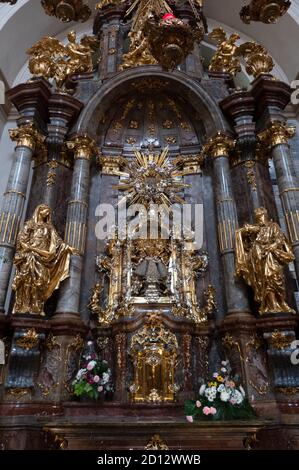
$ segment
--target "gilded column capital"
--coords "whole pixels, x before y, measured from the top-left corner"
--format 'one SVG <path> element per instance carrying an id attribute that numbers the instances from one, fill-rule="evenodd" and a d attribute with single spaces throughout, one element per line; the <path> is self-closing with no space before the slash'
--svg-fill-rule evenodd
<path id="1" fill-rule="evenodd" d="M 296 133 L 296 128 L 293 126 L 289 126 L 283 123 L 278 121 L 273 121 L 267 129 L 258 134 L 259 140 L 266 145 L 271 148 L 277 145 L 284 144 L 288 144 L 288 140 L 294 137 Z"/>
<path id="2" fill-rule="evenodd" d="M 9 129 L 9 133 L 11 140 L 17 142 L 17 147 L 24 146 L 29 148 L 35 151 L 37 147 L 44 148 L 44 142 L 47 137 L 43 135 L 34 127 L 35 126 L 31 123 L 22 126 L 16 129 Z"/>
<path id="3" fill-rule="evenodd" d="M 78 135 L 74 136 L 71 140 L 66 142 L 66 145 L 68 149 L 73 151 L 75 159 L 85 159 L 89 160 L 94 155 L 99 155 L 99 149 L 94 140 L 90 138 L 86 133 L 82 135 Z"/>
<path id="4" fill-rule="evenodd" d="M 213 138 L 209 139 L 202 149 L 202 153 L 209 156 L 213 158 L 217 158 L 223 156 L 228 156 L 233 148 L 235 147 L 236 141 L 229 136 L 221 132 L 217 132 L 217 133 Z"/>

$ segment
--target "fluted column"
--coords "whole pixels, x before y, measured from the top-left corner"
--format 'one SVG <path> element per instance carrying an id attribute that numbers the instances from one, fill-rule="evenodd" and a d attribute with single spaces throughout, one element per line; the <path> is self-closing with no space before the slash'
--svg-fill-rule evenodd
<path id="1" fill-rule="evenodd" d="M 4 305 L 13 263 L 13 259 L 18 231 L 24 205 L 30 172 L 32 157 L 37 147 L 41 147 L 45 138 L 36 130 L 32 124 L 26 124 L 17 129 L 10 131 L 10 136 L 12 140 L 17 142 L 12 166 L 6 190 L 4 194 L 1 214 L 0 217 L 0 311 L 4 313 Z"/>
<path id="2" fill-rule="evenodd" d="M 275 121 L 265 130 L 258 135 L 263 144 L 270 147 L 276 174 L 279 191 L 290 240 L 291 241 L 295 257 L 295 266 L 297 278 L 299 281 L 299 185 L 296 178 L 288 140 L 295 135 L 295 129 L 286 125 L 280 121 Z"/>
<path id="3" fill-rule="evenodd" d="M 235 257 L 234 253 L 235 247 L 235 232 L 238 227 L 238 223 L 236 206 L 233 194 L 230 170 L 229 155 L 235 144 L 232 138 L 220 132 L 206 144 L 204 148 L 204 153 L 208 156 L 213 159 L 214 180 L 215 190 L 215 199 L 217 211 L 219 247 L 222 259 L 224 274 L 224 278 L 228 313 L 238 313 L 249 312 L 248 302 L 244 285 L 235 278 Z"/>
<path id="4" fill-rule="evenodd" d="M 61 314 L 65 313 L 79 315 L 79 306 L 81 279 L 83 256 L 85 250 L 86 234 L 86 227 L 88 208 L 90 173 L 90 161 L 93 155 L 97 154 L 98 150 L 94 142 L 86 135 L 77 135 L 71 141 L 67 142 L 67 147 L 74 152 L 74 166 L 71 190 L 71 198 L 68 204 L 67 219 L 65 233 L 65 241 L 77 250 L 77 253 L 71 256 L 70 273 L 69 277 L 63 284 L 61 288 L 56 313 Z"/>

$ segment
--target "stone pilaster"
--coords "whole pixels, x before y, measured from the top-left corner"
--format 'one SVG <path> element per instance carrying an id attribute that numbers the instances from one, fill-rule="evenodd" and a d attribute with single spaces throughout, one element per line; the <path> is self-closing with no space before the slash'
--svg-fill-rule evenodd
<path id="1" fill-rule="evenodd" d="M 234 140 L 230 137 L 219 132 L 216 136 L 207 143 L 204 148 L 204 153 L 209 157 L 213 159 L 213 165 L 215 188 L 215 200 L 217 212 L 218 224 L 218 234 L 219 246 L 223 264 L 224 278 L 228 314 L 249 312 L 249 309 L 245 286 L 235 278 L 235 258 L 234 254 L 235 246 L 235 232 L 238 227 L 237 211 L 232 188 L 230 169 L 229 155 L 235 144 Z"/>
<path id="2" fill-rule="evenodd" d="M 25 201 L 27 189 L 31 166 L 32 157 L 36 151 L 41 151 L 45 137 L 40 134 L 31 123 L 10 131 L 11 139 L 17 142 L 15 150 L 14 158 L 7 186 L 3 199 L 2 208 L 0 218 L 0 309 L 3 313 L 7 289 L 11 273 L 18 231 Z"/>
<path id="3" fill-rule="evenodd" d="M 123 55 L 121 36 L 120 17 L 124 12 L 124 8 L 122 4 L 114 5 L 111 4 L 101 10 L 97 15 L 94 25 L 94 34 L 98 35 L 101 39 L 101 55 L 99 63 L 99 72 L 102 79 L 106 79 L 110 75 L 118 71 L 118 67 L 121 62 L 122 53 Z"/>
<path id="4" fill-rule="evenodd" d="M 79 305 L 82 265 L 86 239 L 86 225 L 88 209 L 90 174 L 90 159 L 97 154 L 98 150 L 95 143 L 86 135 L 77 135 L 71 140 L 67 142 L 67 147 L 74 152 L 74 165 L 71 192 L 71 196 L 68 204 L 67 221 L 65 231 L 65 241 L 74 248 L 76 249 L 77 253 L 71 256 L 70 276 L 61 287 L 57 308 L 57 314 L 70 314 L 79 315 Z"/>

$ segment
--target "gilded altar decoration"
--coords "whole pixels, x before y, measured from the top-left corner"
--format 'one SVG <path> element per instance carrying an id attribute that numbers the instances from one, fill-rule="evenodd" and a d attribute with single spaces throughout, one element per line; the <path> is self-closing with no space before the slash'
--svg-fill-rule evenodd
<path id="1" fill-rule="evenodd" d="M 44 304 L 51 296 L 55 289 L 57 289 L 62 281 L 68 277 L 69 273 L 70 254 L 74 251 L 71 247 L 64 243 L 58 235 L 51 221 L 52 211 L 46 204 L 38 205 L 31 219 L 27 221 L 18 236 L 16 254 L 14 260 L 16 271 L 12 287 L 15 292 L 15 301 L 13 313 L 18 314 L 23 314 L 28 313 L 38 315 L 44 315 Z"/>
<path id="2" fill-rule="evenodd" d="M 127 161 L 122 171 L 115 169 L 113 174 L 120 176 L 120 181 L 114 188 L 125 192 L 125 196 L 119 200 L 118 208 L 130 207 L 134 204 L 143 205 L 146 213 L 140 215 L 139 223 L 128 227 L 123 234 L 121 229 L 115 230 L 114 238 L 108 240 L 104 251 L 96 260 L 99 276 L 92 293 L 89 307 L 102 326 L 108 326 L 121 317 L 128 318 L 135 315 L 135 306 L 155 304 L 170 306 L 173 316 L 183 317 L 196 323 L 205 323 L 217 308 L 215 298 L 215 289 L 210 285 L 203 291 L 203 306 L 199 305 L 197 290 L 198 279 L 206 274 L 208 263 L 208 254 L 197 248 L 193 232 L 177 226 L 172 208 L 177 203 L 183 205 L 185 201 L 180 193 L 190 186 L 182 182 L 182 176 L 189 173 L 184 167 L 171 162 L 166 148 L 160 153 L 144 153 L 134 150 L 134 161 Z M 164 217 L 169 219 L 169 223 L 164 223 Z M 183 230 L 184 234 L 179 234 Z"/>
<path id="3" fill-rule="evenodd" d="M 132 359 L 134 368 L 134 381 L 130 388 L 132 398 L 134 402 L 150 402 L 157 403 L 174 401 L 176 392 L 179 389 L 175 382 L 175 372 L 178 355 L 178 345 L 176 336 L 165 327 L 159 313 L 148 315 L 145 325 L 136 333 L 132 336 L 130 348 L 130 355 Z"/>
<path id="4" fill-rule="evenodd" d="M 91 15 L 91 10 L 88 5 L 84 0 L 41 0 L 41 4 L 45 11 L 49 16 L 53 16 L 63 22 L 67 22 L 76 21 L 84 22 L 88 20 Z"/>
<path id="5" fill-rule="evenodd" d="M 270 343 L 272 348 L 280 350 L 287 349 L 289 348 L 293 340 L 293 337 L 286 334 L 278 330 L 276 330 L 272 332 L 270 339 Z"/>
<path id="6" fill-rule="evenodd" d="M 80 41 L 77 41 L 76 32 L 72 31 L 68 33 L 68 43 L 65 45 L 55 38 L 51 37 L 45 37 L 34 44 L 27 52 L 29 56 L 29 69 L 35 78 L 41 76 L 47 79 L 53 79 L 58 89 L 59 90 L 70 91 L 70 86 L 67 82 L 72 75 L 81 73 L 92 72 L 93 68 L 93 62 L 92 55 L 99 45 L 99 41 L 93 36 L 83 36 Z"/>
<path id="7" fill-rule="evenodd" d="M 270 74 L 270 73 L 274 67 L 274 62 L 272 58 L 267 51 L 265 47 L 255 42 L 247 42 L 242 44 L 238 48 L 238 54 L 244 58 L 246 65 L 246 72 L 251 75 L 255 78 L 263 74 Z"/>
<path id="8" fill-rule="evenodd" d="M 16 343 L 19 347 L 23 349 L 28 350 L 32 349 L 38 346 L 39 342 L 39 336 L 35 329 L 33 328 L 31 329 L 26 331 L 26 333 L 22 336 L 16 340 Z"/>
<path id="9" fill-rule="evenodd" d="M 275 66 L 272 58 L 263 46 L 255 42 L 246 42 L 240 45 L 235 44 L 240 38 L 238 34 L 234 33 L 228 38 L 223 28 L 220 27 L 213 30 L 209 35 L 211 39 L 217 42 L 218 48 L 211 61 L 208 69 L 212 72 L 228 73 L 234 75 L 241 71 L 241 58 L 243 58 L 246 64 L 246 70 L 249 75 L 253 75 L 255 78 L 262 74 L 269 74 Z"/>
<path id="10" fill-rule="evenodd" d="M 193 50 L 195 40 L 202 40 L 204 35 L 204 28 L 202 25 L 200 29 L 194 30 L 188 23 L 177 18 L 171 13 L 167 13 L 160 19 L 150 15 L 145 25 L 145 32 L 147 37 L 150 50 L 153 56 L 162 67 L 167 70 L 172 70 L 182 62 Z"/>
<path id="11" fill-rule="evenodd" d="M 181 182 L 179 178 L 184 175 L 184 171 L 181 171 L 171 163 L 168 155 L 169 151 L 168 146 L 159 154 L 147 153 L 142 153 L 134 148 L 134 161 L 127 164 L 126 169 L 118 174 L 123 177 L 119 185 L 114 188 L 126 192 L 124 199 L 128 200 L 129 204 L 144 204 L 147 208 L 150 203 L 164 205 L 168 207 L 174 203 L 184 204 L 184 200 L 178 194 L 185 188 L 190 186 Z"/>
<path id="12" fill-rule="evenodd" d="M 172 11 L 166 1 L 160 0 L 135 0 L 126 12 L 126 16 L 130 15 L 136 8 L 133 18 L 131 29 L 129 33 L 130 43 L 130 48 L 128 53 L 123 56 L 122 64 L 120 67 L 120 71 L 131 67 L 135 67 L 143 65 L 154 65 L 158 63 L 151 53 L 149 47 L 148 39 L 145 30 L 146 21 L 151 17 L 152 13 L 154 13 L 160 16 L 165 13 Z"/>
<path id="13" fill-rule="evenodd" d="M 254 292 L 255 300 L 259 305 L 259 314 L 282 312 L 295 313 L 286 302 L 286 296 L 284 280 L 284 267 L 294 260 L 294 256 L 289 242 L 278 225 L 268 218 L 268 214 L 266 209 L 262 207 L 255 210 L 255 219 L 256 223 L 252 225 L 247 224 L 242 228 L 236 231 L 236 276 L 243 278 L 247 284 L 251 286 Z"/>
<path id="14" fill-rule="evenodd" d="M 156 435 L 153 435 L 144 449 L 147 450 L 169 450 L 169 448 L 165 442 L 161 437 L 159 434 L 154 434 Z"/>
<path id="15" fill-rule="evenodd" d="M 272 121 L 268 128 L 261 132 L 258 136 L 260 146 L 264 148 L 266 147 L 269 154 L 273 146 L 284 144 L 288 144 L 289 139 L 293 138 L 296 134 L 296 126 L 289 126 L 282 122 L 278 121 Z"/>
<path id="16" fill-rule="evenodd" d="M 21 126 L 15 129 L 9 129 L 9 135 L 12 141 L 16 141 L 17 146 L 23 146 L 27 147 L 31 149 L 37 153 L 45 153 L 45 144 L 44 144 L 46 137 L 39 132 L 32 123 L 30 123 Z"/>
<path id="17" fill-rule="evenodd" d="M 241 67 L 239 58 L 237 56 L 238 47 L 235 43 L 241 38 L 237 33 L 231 34 L 229 38 L 221 26 L 215 29 L 208 35 L 210 39 L 215 40 L 218 46 L 217 50 L 210 63 L 209 68 L 210 72 L 215 72 L 228 73 L 234 75 L 241 71 Z"/>
<path id="18" fill-rule="evenodd" d="M 251 0 L 249 4 L 243 7 L 240 12 L 240 16 L 242 20 L 245 24 L 250 24 L 251 21 L 262 22 L 268 24 L 272 24 L 277 22 L 288 10 L 292 3 L 288 0 Z"/>

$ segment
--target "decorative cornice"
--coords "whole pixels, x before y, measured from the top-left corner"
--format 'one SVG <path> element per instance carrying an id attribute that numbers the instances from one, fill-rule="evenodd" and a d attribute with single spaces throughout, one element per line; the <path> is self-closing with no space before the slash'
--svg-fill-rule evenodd
<path id="1" fill-rule="evenodd" d="M 38 148 L 44 148 L 44 142 L 46 137 L 37 130 L 32 123 L 21 126 L 21 127 L 9 130 L 10 139 L 17 142 L 17 147 L 23 146 L 29 148 L 33 150 L 33 152 Z"/>
<path id="2" fill-rule="evenodd" d="M 81 135 L 76 135 L 70 140 L 65 143 L 68 149 L 73 151 L 75 159 L 89 159 L 93 156 L 97 156 L 99 153 L 99 149 L 94 140 L 90 138 L 87 134 Z"/>
<path id="3" fill-rule="evenodd" d="M 173 162 L 174 166 L 175 165 L 185 173 L 183 174 L 197 174 L 201 172 L 201 170 L 204 160 L 204 156 L 201 152 L 200 154 L 188 155 L 181 155 L 177 156 Z"/>
<path id="4" fill-rule="evenodd" d="M 206 143 L 203 148 L 202 153 L 213 158 L 218 158 L 224 156 L 229 156 L 230 153 L 235 146 L 236 141 L 229 136 L 221 132 L 217 132 L 217 134 Z"/>
<path id="5" fill-rule="evenodd" d="M 294 137 L 296 133 L 296 128 L 293 126 L 289 126 L 279 121 L 273 121 L 267 129 L 258 134 L 259 140 L 267 146 L 271 148 L 277 145 L 288 144 L 288 140 Z"/>
<path id="6" fill-rule="evenodd" d="M 98 159 L 98 163 L 101 169 L 102 174 L 107 175 L 116 175 L 126 166 L 127 162 L 127 161 L 124 157 L 118 156 L 108 156 L 100 155 Z"/>

